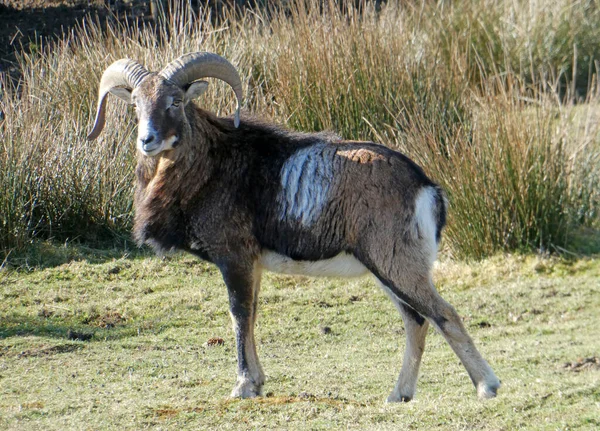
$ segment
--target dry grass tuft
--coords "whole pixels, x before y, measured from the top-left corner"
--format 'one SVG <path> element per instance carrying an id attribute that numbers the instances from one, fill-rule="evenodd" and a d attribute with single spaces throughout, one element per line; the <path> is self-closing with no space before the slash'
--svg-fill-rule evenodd
<path id="1" fill-rule="evenodd" d="M 406 152 L 447 189 L 452 206 L 446 245 L 455 256 L 481 257 L 502 250 L 561 250 L 572 247 L 582 226 L 598 229 L 600 166 L 597 75 L 600 56 L 600 9 L 590 1 L 558 1 L 542 6 L 536 0 L 456 2 L 388 2 L 378 12 L 370 1 L 355 8 L 352 1 L 341 8 L 333 1 L 297 0 L 278 10 L 249 12 L 213 20 L 206 13 L 192 20 L 186 10 L 177 11 L 154 27 L 106 25 L 106 32 L 97 23 L 87 22 L 51 49 L 22 54 L 19 63 L 24 76 L 16 87 L 2 78 L 0 134 L 0 248 L 3 254 L 25 249 L 35 239 L 77 240 L 91 243 L 126 241 L 132 220 L 133 152 L 134 119 L 131 111 L 112 99 L 108 106 L 108 126 L 98 142 L 86 143 L 85 136 L 93 121 L 98 80 L 104 68 L 116 59 L 130 56 L 154 71 L 182 53 L 198 50 L 216 51 L 238 66 L 245 84 L 246 110 L 301 130 L 332 129 L 349 139 L 373 139 Z M 227 87 L 216 83 L 208 96 L 199 101 L 205 108 L 224 115 L 233 111 L 233 99 Z"/>

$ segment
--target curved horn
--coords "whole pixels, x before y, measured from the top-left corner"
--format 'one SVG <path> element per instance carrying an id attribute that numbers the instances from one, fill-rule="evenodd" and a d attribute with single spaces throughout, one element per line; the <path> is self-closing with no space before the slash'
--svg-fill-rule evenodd
<path id="1" fill-rule="evenodd" d="M 88 140 L 93 140 L 97 138 L 103 129 L 105 122 L 105 118 L 106 98 L 107 94 L 116 88 L 126 88 L 130 90 L 136 88 L 149 73 L 145 68 L 135 61 L 128 59 L 121 59 L 111 64 L 104 72 L 100 81 L 96 119 L 92 130 L 87 137 Z"/>
<path id="2" fill-rule="evenodd" d="M 224 58 L 216 54 L 207 52 L 198 52 L 184 55 L 173 61 L 162 70 L 159 74 L 182 88 L 191 83 L 202 78 L 211 77 L 219 79 L 230 85 L 236 95 L 237 103 L 234 123 L 235 127 L 239 127 L 240 117 L 240 108 L 242 100 L 242 88 L 241 79 L 235 67 L 228 61 Z"/>

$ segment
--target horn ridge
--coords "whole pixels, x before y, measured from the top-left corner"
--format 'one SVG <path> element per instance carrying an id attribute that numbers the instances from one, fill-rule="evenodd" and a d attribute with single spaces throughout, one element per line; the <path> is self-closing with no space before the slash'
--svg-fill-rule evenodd
<path id="1" fill-rule="evenodd" d="M 227 83 L 233 90 L 236 96 L 237 102 L 234 124 L 237 128 L 239 124 L 240 109 L 242 101 L 242 86 L 241 79 L 235 67 L 227 60 L 223 57 L 217 54 L 208 52 L 197 52 L 185 54 L 176 59 L 166 66 L 159 74 L 182 88 L 195 81 L 206 77 L 219 79 Z"/>
<path id="2" fill-rule="evenodd" d="M 96 139 L 104 128 L 105 120 L 106 96 L 113 89 L 119 87 L 133 89 L 137 87 L 149 73 L 146 68 L 134 61 L 129 59 L 121 59 L 112 63 L 104 72 L 101 79 L 99 87 L 97 109 L 96 117 L 92 131 L 88 134 L 87 139 L 92 140 Z"/>

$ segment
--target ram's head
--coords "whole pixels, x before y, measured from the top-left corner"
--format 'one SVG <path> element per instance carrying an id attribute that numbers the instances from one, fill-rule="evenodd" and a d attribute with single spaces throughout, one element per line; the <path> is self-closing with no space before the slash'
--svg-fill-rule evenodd
<path id="1" fill-rule="evenodd" d="M 220 79 L 230 85 L 234 91 L 237 99 L 237 107 L 234 120 L 235 127 L 239 126 L 239 114 L 242 95 L 241 80 L 234 66 L 221 56 L 206 52 L 185 54 L 175 60 L 158 73 L 152 73 L 135 61 L 128 59 L 122 59 L 113 63 L 104 71 L 100 83 L 96 118 L 94 126 L 88 137 L 89 141 L 97 138 L 103 129 L 105 121 L 106 96 L 110 93 L 135 106 L 138 123 L 137 147 L 144 155 L 153 156 L 177 146 L 187 123 L 184 107 L 193 99 L 198 97 L 206 90 L 208 83 L 200 79 L 208 77 Z"/>

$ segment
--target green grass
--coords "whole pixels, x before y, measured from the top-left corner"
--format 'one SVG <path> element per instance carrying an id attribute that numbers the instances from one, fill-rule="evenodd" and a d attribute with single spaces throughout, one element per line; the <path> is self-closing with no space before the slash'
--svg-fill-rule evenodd
<path id="1" fill-rule="evenodd" d="M 176 255 L 162 260 L 139 251 L 127 256 L 119 252 L 44 245 L 15 269 L 4 268 L 0 275 L 0 428 L 9 430 L 132 429 L 480 429 L 593 430 L 600 425 L 600 370 L 598 364 L 572 370 L 563 364 L 600 355 L 600 340 L 597 329 L 600 304 L 600 260 L 594 258 L 571 260 L 525 256 L 498 255 L 473 265 L 444 260 L 436 266 L 435 279 L 442 295 L 456 307 L 472 337 L 503 382 L 498 399 L 479 401 L 465 371 L 442 337 L 432 330 L 428 338 L 416 400 L 407 404 L 384 404 L 400 370 L 404 336 L 403 323 L 388 298 L 367 278 L 353 281 L 299 278 L 266 274 L 263 280 L 257 334 L 259 354 L 266 373 L 265 397 L 252 400 L 227 399 L 235 381 L 235 350 L 224 285 L 216 268 L 189 256 Z M 210 338 L 223 338 L 223 346 L 209 346 Z"/>

